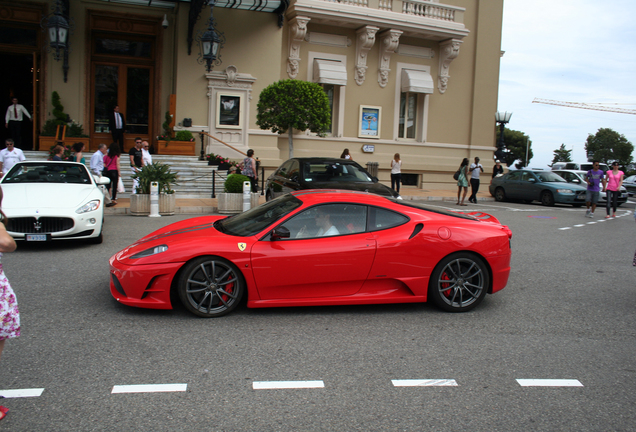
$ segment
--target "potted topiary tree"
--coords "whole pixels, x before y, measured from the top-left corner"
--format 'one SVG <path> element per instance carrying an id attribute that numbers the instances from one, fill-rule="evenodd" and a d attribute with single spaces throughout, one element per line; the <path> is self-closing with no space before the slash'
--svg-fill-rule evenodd
<path id="1" fill-rule="evenodd" d="M 226 180 L 224 188 L 225 192 L 218 194 L 218 212 L 222 214 L 232 214 L 241 213 L 243 210 L 243 182 L 249 182 L 249 178 L 240 174 L 230 174 Z M 259 193 L 251 193 L 250 206 L 254 207 L 258 205 L 259 197 Z"/>
<path id="2" fill-rule="evenodd" d="M 83 142 L 85 145 L 85 150 L 89 150 L 90 144 L 90 140 L 89 136 L 84 134 L 82 125 L 77 123 L 73 122 L 68 114 L 64 112 L 64 107 L 61 103 L 61 98 L 57 92 L 53 90 L 52 95 L 53 114 L 54 118 L 47 120 L 43 126 L 39 138 L 39 150 L 47 150 L 52 149 L 58 142 L 60 137 L 56 137 L 58 124 L 61 130 L 63 126 L 66 126 L 66 131 L 63 143 L 65 147 L 69 147 L 76 142 Z"/>
<path id="3" fill-rule="evenodd" d="M 159 182 L 159 213 L 162 215 L 174 215 L 176 207 L 176 198 L 175 191 L 170 187 L 177 182 L 178 175 L 172 171 L 169 165 L 158 162 L 154 162 L 141 168 L 142 169 L 131 177 L 138 180 L 137 193 L 130 196 L 130 212 L 134 215 L 146 215 L 150 214 L 150 190 L 152 182 Z"/>

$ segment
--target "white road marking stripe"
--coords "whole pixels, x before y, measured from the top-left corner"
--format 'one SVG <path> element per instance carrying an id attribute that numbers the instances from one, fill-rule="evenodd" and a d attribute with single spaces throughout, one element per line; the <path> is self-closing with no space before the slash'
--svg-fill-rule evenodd
<path id="1" fill-rule="evenodd" d="M 124 393 L 141 393 L 164 392 L 185 392 L 187 388 L 187 384 L 144 384 L 140 385 L 114 385 L 111 394 Z"/>
<path id="2" fill-rule="evenodd" d="M 456 386 L 458 385 L 454 379 L 405 379 L 403 380 L 392 380 L 393 385 L 396 387 L 404 387 L 427 386 Z"/>
<path id="3" fill-rule="evenodd" d="M 324 382 L 321 380 L 316 380 L 312 381 L 257 381 L 253 382 L 253 390 L 268 389 L 292 389 L 315 388 L 324 388 Z"/>
<path id="4" fill-rule="evenodd" d="M 586 225 L 584 224 L 576 224 L 578 225 L 574 225 L 574 227 L 582 227 Z"/>
<path id="5" fill-rule="evenodd" d="M 598 222 L 593 221 L 595 222 L 587 222 L 588 225 L 592 224 L 596 224 Z"/>
<path id="6" fill-rule="evenodd" d="M 559 230 L 568 230 L 572 228 L 570 227 L 561 227 L 563 228 L 559 228 Z"/>
<path id="7" fill-rule="evenodd" d="M 7 398 L 17 398 L 34 397 L 40 397 L 45 388 L 32 388 L 30 389 L 20 389 L 4 390 L 0 390 L 0 396 Z"/>
<path id="8" fill-rule="evenodd" d="M 517 382 L 522 386 L 529 387 L 533 386 L 538 387 L 584 387 L 578 380 L 568 379 L 517 379 Z"/>

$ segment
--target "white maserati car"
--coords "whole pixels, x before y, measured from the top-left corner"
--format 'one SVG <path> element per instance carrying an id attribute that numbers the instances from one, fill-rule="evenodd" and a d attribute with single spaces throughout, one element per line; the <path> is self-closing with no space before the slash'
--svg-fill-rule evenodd
<path id="1" fill-rule="evenodd" d="M 108 185 L 110 181 L 107 177 L 92 176 L 84 164 L 72 162 L 39 161 L 35 162 L 21 162 L 12 167 L 0 182 L 4 196 L 1 207 L 8 219 L 7 232 L 17 240 L 32 242 L 41 242 L 65 239 L 87 239 L 94 243 L 101 243 L 103 238 L 102 233 L 104 217 L 104 195 L 99 185 Z"/>

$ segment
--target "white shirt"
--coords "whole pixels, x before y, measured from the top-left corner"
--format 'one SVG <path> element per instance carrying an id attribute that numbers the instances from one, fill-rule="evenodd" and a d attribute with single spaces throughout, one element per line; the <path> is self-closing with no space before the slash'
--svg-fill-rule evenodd
<path id="1" fill-rule="evenodd" d="M 330 236 L 339 235 L 339 232 L 336 227 L 332 225 L 327 231 L 324 231 L 321 227 L 316 235 L 317 237 L 322 236 Z"/>
<path id="2" fill-rule="evenodd" d="M 92 173 L 96 175 L 101 177 L 102 176 L 103 168 L 104 168 L 103 161 L 103 154 L 101 151 L 97 150 L 92 156 L 90 160 L 90 169 Z"/>
<path id="3" fill-rule="evenodd" d="M 19 161 L 24 161 L 25 157 L 23 153 L 20 149 L 14 147 L 13 151 L 9 152 L 7 148 L 0 151 L 0 162 L 2 162 L 2 169 L 5 174 Z"/>
<path id="4" fill-rule="evenodd" d="M 474 179 L 479 179 L 481 171 L 480 167 L 483 168 L 481 164 L 476 164 L 474 163 L 470 165 L 471 173 L 471 178 Z"/>
<path id="5" fill-rule="evenodd" d="M 401 159 L 398 163 L 394 160 L 392 160 L 391 165 L 391 174 L 396 174 L 401 173 Z"/>
<path id="6" fill-rule="evenodd" d="M 144 166 L 151 165 L 152 163 L 152 157 L 148 150 L 142 148 L 142 158 L 144 162 Z"/>
<path id="7" fill-rule="evenodd" d="M 20 104 L 15 104 L 17 105 L 11 104 L 7 109 L 5 119 L 5 123 L 9 123 L 9 121 L 23 121 L 23 114 L 27 116 L 30 120 L 32 118 L 24 106 Z M 16 110 L 17 112 L 17 118 L 16 115 Z"/>

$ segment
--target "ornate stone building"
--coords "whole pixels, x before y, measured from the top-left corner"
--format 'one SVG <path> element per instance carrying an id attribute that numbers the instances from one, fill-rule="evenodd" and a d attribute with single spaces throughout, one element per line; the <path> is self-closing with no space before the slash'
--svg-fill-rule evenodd
<path id="1" fill-rule="evenodd" d="M 35 115 L 30 143 L 37 150 L 41 125 L 52 116 L 51 92 L 58 91 L 66 113 L 88 133 L 92 150 L 101 142 L 109 142 L 108 116 L 116 103 L 127 119 L 126 146 L 131 146 L 136 135 L 151 140 L 155 148 L 168 112 L 175 130 L 190 129 L 197 137 L 196 156 L 201 150 L 197 132 L 203 131 L 243 152 L 252 147 L 268 173 L 288 158 L 288 137 L 259 129 L 256 124 L 256 106 L 260 92 L 273 82 L 288 78 L 317 82 L 324 88 L 332 106 L 332 126 L 327 138 L 295 131 L 294 156 L 339 156 L 346 147 L 360 164 L 379 162 L 379 179 L 389 179 L 389 162 L 395 153 L 401 153 L 406 183 L 452 182 L 451 174 L 465 156 L 491 160 L 495 147 L 495 115 L 497 105 L 503 0 L 383 0 L 271 0 L 217 1 L 213 10 L 206 0 L 177 1 L 163 0 L 0 0 L 0 58 L 12 68 L 3 67 L 2 93 L 6 107 L 14 95 Z M 210 73 L 201 62 L 199 36 L 207 29 L 212 9 L 216 29 L 223 42 Z M 51 53 L 47 27 L 57 5 L 71 26 L 68 33 L 69 49 Z M 204 150 L 239 160 L 241 154 L 206 136 Z"/>

